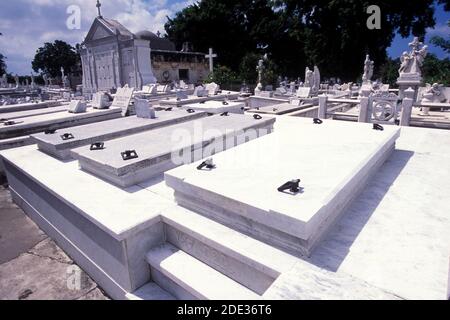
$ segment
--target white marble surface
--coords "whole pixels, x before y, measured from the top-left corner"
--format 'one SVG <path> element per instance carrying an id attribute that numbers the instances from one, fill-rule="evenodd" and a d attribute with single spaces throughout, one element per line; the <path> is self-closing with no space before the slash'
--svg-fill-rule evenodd
<path id="1" fill-rule="evenodd" d="M 2 156 L 13 161 L 15 165 L 19 167 L 49 189 L 95 224 L 118 240 L 124 239 L 131 234 L 135 233 L 160 220 L 160 212 L 165 208 L 174 204 L 173 202 L 139 187 L 133 187 L 126 189 L 121 189 L 78 169 L 77 161 L 62 162 L 39 151 L 35 145 L 25 147 L 2 151 Z"/>
<path id="2" fill-rule="evenodd" d="M 446 299 L 449 274 L 450 234 L 450 196 L 450 132 L 436 129 L 402 128 L 402 133 L 397 142 L 397 149 L 353 204 L 347 209 L 345 214 L 329 235 L 313 253 L 309 260 L 297 259 L 293 266 L 286 269 L 263 297 L 286 299 L 373 299 L 377 298 L 434 299 Z M 93 222 L 117 237 L 124 237 L 159 221 L 173 206 L 172 194 L 160 177 L 125 190 L 111 185 L 78 169 L 76 162 L 61 162 L 37 151 L 34 145 L 1 152 L 29 175 L 52 190 L 67 202 L 78 208 Z M 245 247 L 240 248 L 240 252 L 250 252 L 253 257 L 261 256 L 260 261 L 267 260 L 271 248 L 251 245 L 243 241 Z M 307 119 L 279 116 L 275 124 L 275 130 L 284 130 L 293 124 L 310 123 L 311 119 Z M 229 242 L 226 234 L 222 233 L 213 240 L 239 248 L 240 239 Z M 199 225 L 194 229 L 197 234 L 204 232 L 208 238 L 210 224 Z M 334 121 L 335 126 L 357 126 L 360 124 Z M 167 214 L 170 219 L 175 218 Z"/>
<path id="3" fill-rule="evenodd" d="M 397 145 L 397 149 L 360 196 L 352 205 L 331 233 L 312 255 L 310 262 L 324 269 L 339 273 L 344 272 L 404 298 L 413 299 L 445 299 L 448 274 L 448 261 L 450 253 L 450 182 L 450 132 L 442 130 L 411 128 L 402 128 L 402 133 Z"/>
<path id="4" fill-rule="evenodd" d="M 399 134 L 398 127 L 386 127 L 384 131 L 374 131 L 371 124 L 360 126 L 337 126 L 332 122 L 317 125 L 310 122 L 286 126 L 286 130 L 276 130 L 271 134 L 213 156 L 216 169 L 210 171 L 196 170 L 198 163 L 176 168 L 165 173 L 166 183 L 176 191 L 188 195 L 194 195 L 193 200 L 201 206 L 206 201 L 250 219 L 292 235 L 306 240 L 316 236 L 326 220 L 329 220 L 342 198 L 351 199 L 354 195 L 347 191 L 342 196 L 339 192 L 356 183 L 361 174 L 366 174 L 365 169 L 387 147 L 392 146 Z M 295 195 L 278 192 L 277 188 L 286 182 L 295 179 L 301 179 L 301 192 Z"/>

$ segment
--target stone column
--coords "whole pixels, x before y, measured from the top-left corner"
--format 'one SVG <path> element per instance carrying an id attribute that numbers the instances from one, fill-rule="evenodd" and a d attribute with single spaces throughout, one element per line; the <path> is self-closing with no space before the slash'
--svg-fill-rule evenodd
<path id="1" fill-rule="evenodd" d="M 366 89 L 361 90 L 360 105 L 360 110 L 358 118 L 358 122 L 366 122 L 364 123 L 370 122 L 370 117 L 371 105 L 372 101 L 370 97 L 371 91 L 371 90 L 366 88 Z"/>
<path id="2" fill-rule="evenodd" d="M 318 118 L 322 119 L 326 119 L 327 107 L 328 96 L 324 94 L 320 95 L 319 96 L 319 105 Z"/>
<path id="3" fill-rule="evenodd" d="M 136 81 L 138 89 L 142 89 L 142 86 L 145 85 L 156 83 L 157 81 L 153 73 L 151 63 L 151 56 L 150 41 L 146 40 L 134 40 L 134 43 L 136 55 L 136 64 L 137 70 L 136 70 L 138 77 L 140 81 Z"/>
<path id="4" fill-rule="evenodd" d="M 402 101 L 402 110 L 401 115 L 400 126 L 409 126 L 412 112 L 412 108 L 415 100 L 414 101 L 414 97 L 415 91 L 411 88 L 409 88 L 404 91 L 404 97 Z"/>

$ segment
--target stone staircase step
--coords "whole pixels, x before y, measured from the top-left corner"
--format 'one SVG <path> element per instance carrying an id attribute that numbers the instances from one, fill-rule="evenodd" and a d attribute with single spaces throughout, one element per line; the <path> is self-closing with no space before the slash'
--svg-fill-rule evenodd
<path id="1" fill-rule="evenodd" d="M 176 300 L 172 295 L 163 289 L 153 282 L 149 282 L 141 287 L 135 291 L 126 295 L 127 300 Z"/>
<path id="2" fill-rule="evenodd" d="M 159 277 L 159 285 L 173 294 L 178 298 L 183 299 L 183 296 L 179 297 L 173 288 L 173 282 L 182 289 L 198 299 L 209 300 L 251 300 L 262 299 L 260 296 L 228 277 L 217 271 L 209 266 L 170 244 L 165 244 L 154 248 L 147 253 L 147 261 L 150 265 L 152 271 L 155 270 L 169 279 L 172 283 L 166 286 L 161 277 Z"/>

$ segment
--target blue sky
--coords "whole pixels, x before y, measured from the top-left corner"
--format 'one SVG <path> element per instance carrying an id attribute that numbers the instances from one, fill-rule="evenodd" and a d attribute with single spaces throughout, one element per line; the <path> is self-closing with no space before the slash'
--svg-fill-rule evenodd
<path id="1" fill-rule="evenodd" d="M 4 33 L 0 38 L 0 52 L 7 56 L 8 72 L 23 75 L 31 73 L 31 63 L 37 48 L 41 46 L 46 42 L 51 42 L 57 39 L 67 41 L 73 45 L 82 41 L 97 13 L 95 5 L 96 0 L 0 0 L 0 32 Z M 178 11 L 194 2 L 196 0 L 102 0 L 102 14 L 106 17 L 118 20 L 133 32 L 145 29 L 155 32 L 159 30 L 163 32 L 167 16 L 172 16 Z M 436 12 L 436 25 L 434 29 L 429 29 L 426 43 L 432 35 L 450 36 L 450 29 L 446 25 L 446 21 L 450 19 L 449 15 L 440 5 Z M 77 30 L 69 30 L 66 25 L 66 21 L 69 16 L 66 11 L 70 5 L 77 5 L 81 11 L 81 28 Z M 396 37 L 388 53 L 392 57 L 398 57 L 403 51 L 407 50 L 412 37 L 404 39 Z M 430 45 L 430 51 L 441 57 L 447 56 L 442 50 Z"/>
<path id="2" fill-rule="evenodd" d="M 432 36 L 437 35 L 448 39 L 450 36 L 450 29 L 447 25 L 447 21 L 450 20 L 450 13 L 444 11 L 443 5 L 439 5 L 441 6 L 436 6 L 435 12 L 435 16 L 436 24 L 434 28 L 430 28 L 427 30 L 427 34 L 425 38 L 425 42 L 429 47 L 429 52 L 436 54 L 440 58 L 448 57 L 449 55 L 442 50 L 442 49 L 431 44 L 429 44 L 429 41 Z M 392 43 L 390 48 L 387 49 L 388 55 L 392 58 L 398 58 L 402 53 L 408 49 L 408 43 L 410 43 L 412 39 L 411 37 L 403 38 L 397 34 Z"/>

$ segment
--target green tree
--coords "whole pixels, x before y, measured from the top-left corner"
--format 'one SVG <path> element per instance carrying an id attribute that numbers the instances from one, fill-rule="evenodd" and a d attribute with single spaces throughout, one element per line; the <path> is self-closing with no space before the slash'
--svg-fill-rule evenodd
<path id="1" fill-rule="evenodd" d="M 389 84 L 392 86 L 396 86 L 397 79 L 399 76 L 398 70 L 400 67 L 400 60 L 399 58 L 395 59 L 388 58 L 379 68 L 379 73 L 378 71 L 379 77 L 383 83 Z"/>
<path id="2" fill-rule="evenodd" d="M 2 75 L 6 73 L 6 68 L 7 68 L 5 60 L 6 60 L 6 57 L 2 54 L 0 52 L 0 75 Z M 4 35 L 1 32 L 0 31 L 0 36 Z"/>
<path id="3" fill-rule="evenodd" d="M 435 54 L 428 54 L 424 60 L 422 69 L 423 79 L 424 83 L 431 83 L 429 84 L 438 83 L 443 84 L 449 87 L 450 83 L 450 59 L 446 58 L 441 60 L 437 58 Z"/>
<path id="4" fill-rule="evenodd" d="M 434 10 L 435 0 L 411 1 L 407 0 L 238 0 L 201 0 L 179 12 L 165 24 L 165 28 L 169 38 L 179 46 L 185 41 L 191 42 L 196 50 L 204 52 L 211 46 L 219 54 L 218 63 L 229 67 L 234 71 L 240 71 L 243 79 L 248 78 L 251 70 L 256 78 L 255 64 L 251 69 L 246 55 L 270 53 L 271 61 L 278 66 L 277 70 L 281 75 L 291 77 L 303 76 L 306 65 L 312 67 L 318 65 L 324 77 L 338 76 L 345 81 L 353 81 L 360 75 L 365 56 L 368 52 L 378 67 L 387 61 L 386 50 L 390 45 L 396 33 L 404 37 L 416 36 L 423 37 L 427 28 L 435 26 Z M 366 11 L 370 5 L 378 5 L 381 10 L 381 29 L 369 30 L 367 26 L 368 15 Z M 450 0 L 437 0 L 437 3 L 443 3 L 446 10 L 450 10 Z M 243 64 L 249 64 L 243 69 Z"/>
<path id="5" fill-rule="evenodd" d="M 2 75 L 6 73 L 6 65 L 5 61 L 6 57 L 2 54 L 0 52 L 0 75 Z"/>
<path id="6" fill-rule="evenodd" d="M 450 37 L 449 37 L 446 39 L 442 37 L 438 36 L 435 36 L 430 39 L 430 42 L 436 46 L 441 47 L 445 52 L 450 53 Z M 450 28 L 450 19 L 447 23 L 447 24 Z"/>
<path id="7" fill-rule="evenodd" d="M 285 0 L 276 2 L 282 12 L 288 31 L 294 37 L 304 40 L 304 48 L 307 64 L 311 65 L 316 64 L 320 67 L 322 75 L 328 76 L 338 76 L 345 81 L 354 80 L 361 72 L 362 64 L 367 52 L 378 65 L 383 64 L 387 58 L 386 50 L 390 45 L 397 31 L 403 38 L 413 35 L 423 37 L 427 28 L 435 25 L 434 14 L 434 0 L 413 1 L 409 0 L 332 0 Z M 378 5 L 381 10 L 381 29 L 370 30 L 367 26 L 367 20 L 369 16 L 366 11 L 370 5 Z M 440 0 L 441 4 L 449 1 Z"/>
<path id="8" fill-rule="evenodd" d="M 214 68 L 214 72 L 209 74 L 209 75 L 205 81 L 205 83 L 216 82 L 214 83 L 223 84 L 231 84 L 239 82 L 240 80 L 235 72 L 233 72 L 229 67 L 219 65 Z"/>
<path id="9" fill-rule="evenodd" d="M 43 47 L 40 47 L 37 51 L 33 61 L 32 62 L 32 67 L 35 72 L 39 72 L 40 69 L 44 73 L 49 75 L 52 77 L 56 77 L 61 76 L 61 68 L 62 66 L 67 74 L 76 69 L 76 65 L 80 63 L 80 57 L 75 48 L 65 42 L 57 39 L 54 43 L 45 43 Z"/>

